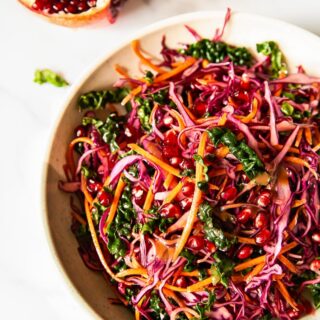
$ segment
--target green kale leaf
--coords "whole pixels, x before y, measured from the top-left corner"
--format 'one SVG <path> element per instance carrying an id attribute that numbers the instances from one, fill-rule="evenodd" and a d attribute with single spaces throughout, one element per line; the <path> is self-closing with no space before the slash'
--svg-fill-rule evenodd
<path id="1" fill-rule="evenodd" d="M 44 70 L 36 70 L 34 76 L 34 82 L 37 83 L 41 85 L 45 83 L 49 83 L 57 87 L 64 87 L 69 85 L 69 83 L 62 77 L 56 73 L 51 70 L 47 69 L 42 69 Z"/>

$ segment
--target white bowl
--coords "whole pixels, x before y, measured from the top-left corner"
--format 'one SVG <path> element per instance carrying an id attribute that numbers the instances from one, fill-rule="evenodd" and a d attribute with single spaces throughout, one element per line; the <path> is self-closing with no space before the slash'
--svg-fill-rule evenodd
<path id="1" fill-rule="evenodd" d="M 53 134 L 45 167 L 43 182 L 44 195 L 43 200 L 43 207 L 45 226 L 52 252 L 67 281 L 80 300 L 91 310 L 94 316 L 102 319 L 125 320 L 133 318 L 131 313 L 123 307 L 110 304 L 108 298 L 114 296 L 113 291 L 100 275 L 91 271 L 85 267 L 78 253 L 76 240 L 70 229 L 71 220 L 69 202 L 69 195 L 58 190 L 57 186 L 58 180 L 64 179 L 63 167 L 67 145 L 71 140 L 74 129 L 80 122 L 81 116 L 76 107 L 77 99 L 81 93 L 91 90 L 111 87 L 117 77 L 112 66 L 117 63 L 128 68 L 133 76 L 138 74 L 138 58 L 131 52 L 130 43 L 126 43 L 107 54 L 104 58 L 93 65 L 89 73 L 75 85 L 66 102 Z M 303 65 L 307 73 L 320 77 L 320 41 L 317 36 L 298 27 L 276 20 L 250 14 L 238 13 L 233 13 L 223 36 L 223 40 L 231 44 L 249 47 L 255 52 L 256 43 L 268 40 L 274 40 L 279 44 L 287 59 L 292 71 L 299 65 Z M 193 38 L 183 25 L 187 24 L 198 31 L 202 36 L 212 38 L 216 29 L 223 25 L 225 12 L 198 12 L 174 17 L 149 26 L 134 37 L 139 38 L 144 49 L 157 56 L 160 50 L 161 37 L 165 34 L 169 45 L 176 46 L 180 43 L 194 42 Z M 304 319 L 320 319 L 320 311 L 315 315 L 309 316 Z"/>

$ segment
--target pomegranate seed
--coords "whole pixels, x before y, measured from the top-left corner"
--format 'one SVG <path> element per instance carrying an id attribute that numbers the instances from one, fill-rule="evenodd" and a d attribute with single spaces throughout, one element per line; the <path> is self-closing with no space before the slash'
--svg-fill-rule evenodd
<path id="1" fill-rule="evenodd" d="M 166 145 L 170 145 L 172 146 L 177 145 L 177 136 L 173 130 L 171 130 L 167 131 L 164 135 L 164 138 L 163 143 Z"/>
<path id="2" fill-rule="evenodd" d="M 231 200 L 235 198 L 237 194 L 237 189 L 234 187 L 230 186 L 226 188 L 225 189 L 221 194 L 221 198 L 226 201 Z"/>
<path id="3" fill-rule="evenodd" d="M 87 11 L 89 8 L 89 7 L 86 2 L 87 1 L 81 1 L 83 2 L 79 3 L 78 7 L 78 11 L 81 12 Z"/>
<path id="4" fill-rule="evenodd" d="M 184 196 L 188 197 L 192 195 L 193 195 L 195 187 L 193 183 L 189 182 L 188 182 L 183 185 L 182 190 L 181 190 Z"/>
<path id="5" fill-rule="evenodd" d="M 183 288 L 187 287 L 188 284 L 187 281 L 186 277 L 181 277 L 183 276 L 179 277 L 178 277 L 175 283 L 175 286 Z"/>
<path id="6" fill-rule="evenodd" d="M 89 179 L 87 184 L 87 188 L 90 193 L 96 193 L 102 188 L 102 184 L 101 183 L 96 181 L 92 179 Z"/>
<path id="7" fill-rule="evenodd" d="M 315 231 L 312 235 L 312 240 L 317 243 L 320 243 L 320 231 Z"/>
<path id="8" fill-rule="evenodd" d="M 171 165 L 172 166 L 177 168 L 178 167 L 179 167 L 180 162 L 181 164 L 182 158 L 180 157 L 171 157 L 173 158 L 169 158 L 169 162 Z"/>
<path id="9" fill-rule="evenodd" d="M 257 234 L 255 238 L 255 242 L 258 244 L 262 244 L 266 243 L 269 239 L 271 235 L 271 233 L 268 229 L 264 229 L 262 230 Z"/>
<path id="10" fill-rule="evenodd" d="M 187 247 L 194 250 L 202 250 L 204 247 L 204 238 L 200 236 L 190 236 L 187 242 Z"/>
<path id="11" fill-rule="evenodd" d="M 146 196 L 146 190 L 139 185 L 135 185 L 132 190 L 132 194 L 134 198 L 136 203 L 140 206 L 142 206 L 144 203 Z"/>
<path id="12" fill-rule="evenodd" d="M 237 218 L 237 220 L 241 223 L 245 224 L 252 216 L 252 210 L 250 208 L 246 208 L 242 210 L 238 213 Z"/>
<path id="13" fill-rule="evenodd" d="M 180 203 L 181 209 L 184 211 L 186 211 L 190 209 L 192 204 L 192 199 L 190 198 L 185 198 L 181 200 Z"/>
<path id="14" fill-rule="evenodd" d="M 126 294 L 126 287 L 127 287 L 124 283 L 120 282 L 118 284 L 118 289 L 121 294 L 124 295 Z"/>
<path id="15" fill-rule="evenodd" d="M 179 156 L 179 150 L 177 146 L 173 146 L 173 145 L 171 146 L 167 145 L 169 146 L 164 146 L 163 149 L 163 153 L 166 158 L 176 157 Z"/>
<path id="16" fill-rule="evenodd" d="M 111 195 L 112 194 L 108 193 L 102 189 L 102 190 L 99 191 L 97 196 L 99 201 L 101 204 L 102 205 L 106 207 L 110 205 L 111 201 Z"/>
<path id="17" fill-rule="evenodd" d="M 310 269 L 313 271 L 318 271 L 320 268 L 320 259 L 316 259 L 312 261 L 310 265 Z"/>
<path id="18" fill-rule="evenodd" d="M 217 248 L 216 246 L 213 242 L 206 240 L 205 241 L 205 245 L 208 252 L 212 253 L 216 252 Z"/>
<path id="19" fill-rule="evenodd" d="M 84 12 L 88 10 L 92 7 L 96 6 L 96 0 L 81 0 L 83 1 L 76 0 L 72 1 L 58 0 L 53 0 L 49 1 L 45 0 L 37 0 L 33 3 L 32 7 L 33 9 L 43 11 L 48 10 L 49 13 L 57 13 L 63 11 L 67 13 L 72 13 L 74 14 Z"/>
<path id="20" fill-rule="evenodd" d="M 262 190 L 260 194 L 257 199 L 257 204 L 262 207 L 265 207 L 269 205 L 271 200 L 271 194 L 269 190 Z"/>
<path id="21" fill-rule="evenodd" d="M 189 159 L 184 159 L 180 164 L 180 168 L 183 170 L 189 169 L 193 169 L 195 168 L 194 163 L 195 162 Z"/>
<path id="22" fill-rule="evenodd" d="M 256 216 L 255 221 L 255 227 L 259 229 L 264 228 L 266 227 L 268 222 L 268 218 L 266 214 L 264 213 L 260 213 Z"/>
<path id="23" fill-rule="evenodd" d="M 69 13 L 75 14 L 78 13 L 78 8 L 74 5 L 68 5 L 65 9 L 66 12 Z"/>
<path id="24" fill-rule="evenodd" d="M 179 206 L 171 203 L 166 203 L 160 210 L 160 215 L 167 218 L 179 218 L 182 214 L 181 210 Z"/>
<path id="25" fill-rule="evenodd" d="M 194 110 L 197 116 L 203 116 L 203 114 L 207 112 L 207 106 L 206 104 L 202 102 L 199 102 L 195 105 Z"/>
<path id="26" fill-rule="evenodd" d="M 232 96 L 232 101 L 237 105 L 241 105 L 248 102 L 249 101 L 249 97 L 247 91 L 235 91 L 233 95 Z"/>
<path id="27" fill-rule="evenodd" d="M 243 173 L 241 176 L 241 180 L 245 183 L 251 182 L 250 181 L 249 177 L 245 174 Z"/>
<path id="28" fill-rule="evenodd" d="M 81 125 L 77 127 L 76 128 L 74 132 L 75 136 L 78 137 L 84 137 L 86 134 L 86 128 L 83 126 Z"/>
<path id="29" fill-rule="evenodd" d="M 238 252 L 237 255 L 238 259 L 245 259 L 249 257 L 250 257 L 253 252 L 253 248 L 251 246 L 247 245 L 243 246 Z"/>
<path id="30" fill-rule="evenodd" d="M 63 3 L 57 2 L 59 3 L 55 3 L 53 6 L 54 13 L 55 12 L 63 11 L 64 7 Z"/>
<path id="31" fill-rule="evenodd" d="M 299 310 L 291 309 L 288 311 L 288 315 L 290 319 L 299 319 L 300 315 L 300 314 Z"/>
<path id="32" fill-rule="evenodd" d="M 164 125 L 169 127 L 170 126 L 173 124 L 173 118 L 170 116 L 168 115 L 164 117 L 163 121 Z"/>

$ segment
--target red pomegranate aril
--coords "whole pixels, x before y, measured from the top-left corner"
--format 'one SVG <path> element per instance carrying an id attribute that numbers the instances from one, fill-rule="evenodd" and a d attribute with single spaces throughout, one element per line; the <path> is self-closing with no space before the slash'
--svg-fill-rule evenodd
<path id="1" fill-rule="evenodd" d="M 59 2 L 58 2 L 54 4 L 52 8 L 53 8 L 54 12 L 58 12 L 63 10 L 64 8 L 64 7 L 63 3 Z"/>
<path id="2" fill-rule="evenodd" d="M 96 181 L 92 179 L 89 179 L 87 184 L 87 188 L 90 193 L 96 193 L 102 188 L 102 184 L 101 183 Z"/>
<path id="3" fill-rule="evenodd" d="M 181 190 L 184 196 L 188 197 L 192 195 L 193 195 L 195 188 L 194 183 L 188 182 L 184 184 Z"/>
<path id="4" fill-rule="evenodd" d="M 257 204 L 262 207 L 265 207 L 269 205 L 271 200 L 271 194 L 269 190 L 264 190 L 260 192 L 260 194 L 257 199 Z"/>
<path id="5" fill-rule="evenodd" d="M 255 242 L 258 244 L 264 244 L 270 239 L 271 233 L 268 229 L 264 229 L 262 230 L 257 234 L 255 238 Z"/>
<path id="6" fill-rule="evenodd" d="M 310 265 L 310 269 L 313 271 L 319 271 L 320 267 L 320 259 L 316 259 L 312 261 Z"/>
<path id="7" fill-rule="evenodd" d="M 251 256 L 251 255 L 253 252 L 253 248 L 251 246 L 247 245 L 243 246 L 238 252 L 237 255 L 238 259 L 246 259 Z"/>
<path id="8" fill-rule="evenodd" d="M 186 286 L 188 285 L 186 277 L 181 277 L 183 276 L 179 277 L 178 277 L 175 283 L 175 286 L 182 288 L 188 287 Z"/>
<path id="9" fill-rule="evenodd" d="M 206 240 L 205 241 L 205 245 L 208 252 L 212 253 L 216 252 L 217 248 L 216 246 L 213 242 Z"/>
<path id="10" fill-rule="evenodd" d="M 110 205 L 111 203 L 111 201 L 112 197 L 110 193 L 108 193 L 102 189 L 102 190 L 99 191 L 97 197 L 101 205 L 105 206 L 106 207 Z"/>
<path id="11" fill-rule="evenodd" d="M 207 106 L 206 104 L 202 102 L 198 102 L 194 107 L 194 109 L 195 113 L 199 116 L 201 116 L 205 113 L 207 112 Z"/>
<path id="12" fill-rule="evenodd" d="M 77 127 L 76 128 L 74 132 L 76 137 L 84 137 L 86 134 L 86 128 L 84 126 L 80 125 Z"/>
<path id="13" fill-rule="evenodd" d="M 300 312 L 298 310 L 292 309 L 288 311 L 288 315 L 290 319 L 299 319 L 300 315 Z"/>
<path id="14" fill-rule="evenodd" d="M 242 210 L 238 213 L 237 217 L 237 221 L 244 224 L 252 217 L 252 210 L 250 208 L 246 208 Z"/>
<path id="15" fill-rule="evenodd" d="M 234 187 L 230 186 L 226 188 L 225 189 L 221 194 L 221 197 L 222 199 L 227 201 L 232 200 L 236 197 L 237 193 L 237 189 Z"/>
<path id="16" fill-rule="evenodd" d="M 319 243 L 320 243 L 320 231 L 317 231 L 313 232 L 313 233 L 311 237 L 314 242 Z"/>
<path id="17" fill-rule="evenodd" d="M 255 227 L 259 229 L 264 228 L 266 227 L 268 222 L 268 218 L 266 214 L 264 213 L 261 213 L 257 214 L 257 215 L 255 219 Z"/>
<path id="18" fill-rule="evenodd" d="M 180 162 L 181 164 L 182 158 L 180 157 L 171 157 L 170 159 L 169 157 L 169 162 L 171 166 L 176 167 L 176 168 L 179 167 Z"/>
<path id="19" fill-rule="evenodd" d="M 179 218 L 182 214 L 180 207 L 177 205 L 176 204 L 168 203 L 169 204 L 165 204 L 160 210 L 160 214 L 162 217 L 171 218 Z"/>
<path id="20" fill-rule="evenodd" d="M 170 116 L 168 115 L 164 117 L 163 121 L 164 125 L 169 127 L 170 126 L 173 124 L 173 118 Z"/>
<path id="21" fill-rule="evenodd" d="M 179 151 L 178 147 L 173 145 L 171 146 L 167 145 L 169 146 L 164 146 L 163 149 L 163 155 L 167 158 L 169 158 L 179 156 Z"/>
<path id="22" fill-rule="evenodd" d="M 183 170 L 192 169 L 194 169 L 194 162 L 192 160 L 188 159 L 184 159 L 180 164 L 180 168 Z"/>
<path id="23" fill-rule="evenodd" d="M 32 7 L 33 9 L 42 11 L 47 10 L 51 13 L 58 13 L 63 11 L 67 13 L 77 14 L 78 13 L 84 12 L 88 10 L 92 7 L 96 7 L 96 0 L 81 1 L 77 0 L 71 1 L 61 1 L 57 0 L 47 1 L 41 0 L 37 0 L 33 3 Z"/>
<path id="24" fill-rule="evenodd" d="M 136 203 L 140 206 L 142 206 L 144 203 L 146 195 L 146 190 L 139 185 L 135 185 L 132 190 L 132 194 L 134 198 Z"/>
<path id="25" fill-rule="evenodd" d="M 78 8 L 79 12 L 83 12 L 88 10 L 89 8 L 89 7 L 86 2 L 81 2 L 78 6 Z"/>
<path id="26" fill-rule="evenodd" d="M 173 130 L 171 130 L 167 131 L 164 135 L 164 139 L 163 141 L 164 145 L 168 145 L 172 146 L 177 145 L 177 136 Z"/>
<path id="27" fill-rule="evenodd" d="M 202 250 L 204 247 L 204 238 L 200 236 L 190 236 L 187 242 L 187 247 L 194 250 Z"/>
<path id="28" fill-rule="evenodd" d="M 192 198 L 185 198 L 180 201 L 180 206 L 183 211 L 186 211 L 190 209 L 192 204 Z"/>

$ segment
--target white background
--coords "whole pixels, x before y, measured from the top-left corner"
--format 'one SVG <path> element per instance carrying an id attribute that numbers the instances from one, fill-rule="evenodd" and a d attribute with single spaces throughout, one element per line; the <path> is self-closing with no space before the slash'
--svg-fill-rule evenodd
<path id="1" fill-rule="evenodd" d="M 0 170 L 0 319 L 75 319 L 79 320 L 90 319 L 89 315 L 72 295 L 58 271 L 49 251 L 43 229 L 40 204 L 42 166 L 45 153 L 48 146 L 48 138 L 69 90 L 47 86 L 40 86 L 32 82 L 34 70 L 38 68 L 49 68 L 61 72 L 72 84 L 97 59 L 113 48 L 120 41 L 130 38 L 133 32 L 151 23 L 177 14 L 201 10 L 225 9 L 228 5 L 235 11 L 253 12 L 280 19 L 293 23 L 320 35 L 320 0 L 236 0 L 232 1 L 210 0 L 130 0 L 116 24 L 111 26 L 104 22 L 94 26 L 78 29 L 69 29 L 52 25 L 30 13 L 14 0 L 0 0 Z"/>

